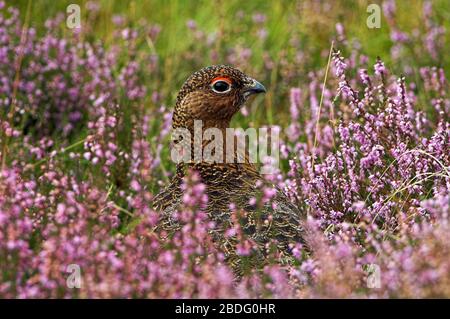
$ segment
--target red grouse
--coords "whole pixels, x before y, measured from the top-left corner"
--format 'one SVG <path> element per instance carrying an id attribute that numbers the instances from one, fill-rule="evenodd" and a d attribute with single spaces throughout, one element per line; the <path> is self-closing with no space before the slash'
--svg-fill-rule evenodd
<path id="1" fill-rule="evenodd" d="M 178 163 L 176 174 L 168 185 L 155 198 L 153 207 L 163 213 L 158 227 L 170 232 L 176 231 L 181 226 L 173 216 L 182 201 L 181 183 L 188 169 L 197 171 L 206 187 L 208 198 L 207 212 L 210 219 L 217 225 L 212 234 L 217 245 L 225 254 L 227 262 L 231 265 L 237 274 L 242 274 L 244 271 L 241 259 L 236 252 L 237 238 L 225 236 L 225 231 L 232 225 L 230 204 L 235 204 L 235 210 L 242 211 L 241 219 L 243 232 L 254 242 L 256 248 L 252 255 L 251 267 L 258 267 L 264 264 L 270 246 L 278 248 L 279 263 L 289 263 L 292 259 L 291 251 L 294 244 L 301 243 L 307 251 L 302 213 L 291 203 L 281 190 L 277 191 L 271 202 L 258 209 L 250 203 L 252 198 L 258 197 L 259 188 L 256 184 L 268 184 L 262 179 L 254 164 L 248 162 L 248 157 L 244 156 L 246 160 L 242 163 L 218 163 L 207 161 L 191 161 Z M 230 125 L 231 119 L 251 95 L 267 92 L 264 86 L 239 70 L 227 65 L 217 65 L 204 68 L 189 77 L 178 94 L 173 115 L 173 129 L 188 129 L 194 137 L 194 121 L 202 120 L 202 129 L 216 128 L 221 130 L 225 139 L 226 130 Z M 193 148 L 193 137 L 191 141 L 179 141 Z M 222 149 L 227 150 L 225 144 Z"/>

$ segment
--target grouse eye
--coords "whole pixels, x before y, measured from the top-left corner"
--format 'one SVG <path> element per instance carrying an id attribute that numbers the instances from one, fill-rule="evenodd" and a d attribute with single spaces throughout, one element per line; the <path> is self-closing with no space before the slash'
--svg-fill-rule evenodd
<path id="1" fill-rule="evenodd" d="M 217 93 L 226 93 L 230 91 L 231 89 L 231 84 L 228 79 L 224 78 L 221 78 L 213 80 L 212 85 L 212 90 Z"/>

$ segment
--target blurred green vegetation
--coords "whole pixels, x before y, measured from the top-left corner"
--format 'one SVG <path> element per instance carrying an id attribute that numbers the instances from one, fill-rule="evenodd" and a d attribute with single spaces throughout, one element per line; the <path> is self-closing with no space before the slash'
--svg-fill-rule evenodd
<path id="1" fill-rule="evenodd" d="M 378 3 L 381 7 L 382 1 L 347 0 L 333 1 L 247 1 L 231 0 L 219 2 L 204 1 L 156 0 L 127 1 L 111 0 L 85 1 L 65 0 L 56 1 L 46 0 L 31 0 L 32 12 L 31 24 L 39 30 L 43 28 L 45 21 L 59 13 L 64 13 L 68 4 L 79 4 L 84 21 L 89 14 L 89 2 L 98 3 L 100 9 L 92 27 L 92 36 L 107 44 L 113 42 L 112 33 L 113 25 L 111 21 L 113 16 L 119 14 L 129 18 L 130 27 L 138 25 L 141 19 L 162 25 L 161 36 L 156 47 L 162 58 L 182 52 L 193 43 L 186 26 L 186 21 L 193 19 L 200 29 L 210 33 L 223 29 L 223 43 L 228 47 L 243 41 L 254 51 L 252 62 L 257 63 L 259 50 L 268 49 L 272 54 L 276 54 L 288 44 L 292 35 L 298 33 L 312 46 L 319 50 L 328 48 L 330 36 L 335 33 L 335 26 L 338 22 L 342 23 L 350 38 L 357 37 L 368 55 L 389 56 L 390 41 L 389 36 L 390 29 L 383 16 L 380 29 L 370 29 L 366 26 L 367 6 L 371 3 Z M 396 17 L 401 28 L 407 32 L 423 25 L 422 13 L 423 0 L 405 1 L 401 0 L 396 2 L 397 8 Z M 263 13 L 267 18 L 268 38 L 265 42 L 265 47 L 260 47 L 254 38 L 255 34 L 247 31 L 254 13 Z M 446 0 L 433 0 L 433 6 L 440 24 L 448 28 L 450 24 L 450 3 Z M 21 14 L 25 15 L 28 0 L 14 0 L 6 2 L 21 9 Z M 243 12 L 243 19 L 239 21 L 236 16 L 239 12 Z M 314 10 L 321 7 L 321 11 Z"/>
<path id="2" fill-rule="evenodd" d="M 140 30 L 145 26 L 160 26 L 160 33 L 153 42 L 141 34 L 134 54 L 143 57 L 139 61 L 144 70 L 141 78 L 150 93 L 145 106 L 149 108 L 159 107 L 158 103 L 151 102 L 151 94 L 156 91 L 163 97 L 161 102 L 169 107 L 173 106 L 179 88 L 191 73 L 210 64 L 228 63 L 232 54 L 247 52 L 248 58 L 239 58 L 237 67 L 261 81 L 269 90 L 265 97 L 257 97 L 249 107 L 249 116 L 237 115 L 233 124 L 245 127 L 251 125 L 278 124 L 284 127 L 290 122 L 288 108 L 289 91 L 291 87 L 300 87 L 306 91 L 311 80 L 308 74 L 313 71 L 317 80 L 322 81 L 331 41 L 337 37 L 336 23 L 342 24 L 348 43 L 359 42 L 361 52 L 368 56 L 371 66 L 378 55 L 393 73 L 399 75 L 404 72 L 405 67 L 411 67 L 416 73 L 421 66 L 434 65 L 443 67 L 449 77 L 450 55 L 441 56 L 439 61 L 432 60 L 424 50 L 417 56 L 417 48 L 406 51 L 401 59 L 392 58 L 391 50 L 394 43 L 391 39 L 392 28 L 381 11 L 381 29 L 370 29 L 366 26 L 368 1 L 359 0 L 325 1 L 245 1 L 233 0 L 212 2 L 203 0 L 195 1 L 165 1 L 159 0 L 137 1 L 101 0 L 97 1 L 65 0 L 57 1 L 43 0 L 16 0 L 7 4 L 19 7 L 23 22 L 25 18 L 27 4 L 31 1 L 31 11 L 30 26 L 36 28 L 38 35 L 46 32 L 45 21 L 61 14 L 63 23 L 59 23 L 60 32 L 65 35 L 71 32 L 64 22 L 67 5 L 75 3 L 80 5 L 81 13 L 82 37 L 93 43 L 99 43 L 107 48 L 119 42 L 117 33 L 125 27 Z M 395 26 L 400 30 L 411 35 L 415 30 L 424 34 L 423 0 L 409 1 L 396 1 Z M 437 0 L 433 2 L 433 21 L 450 31 L 450 2 L 446 0 Z M 146 69 L 150 53 L 158 58 L 158 66 L 150 72 Z M 335 43 L 347 58 L 351 53 L 353 44 Z M 125 22 L 120 28 L 112 22 L 116 15 L 122 16 Z M 195 21 L 195 31 L 188 27 L 189 21 Z M 447 48 L 450 36 L 447 31 L 445 38 Z M 156 134 L 159 129 L 156 125 L 152 134 Z M 272 67 L 267 68 L 267 61 L 272 62 Z M 419 76 L 412 76 L 411 81 L 416 81 Z M 122 63 L 128 62 L 129 58 L 125 56 Z M 373 1 L 381 6 L 381 1 Z M 329 86 L 332 91 L 337 88 Z"/>
<path id="3" fill-rule="evenodd" d="M 97 1 L 75 0 L 52 1 L 48 0 L 31 0 L 31 24 L 39 33 L 45 31 L 44 23 L 48 19 L 60 14 L 65 14 L 67 5 L 74 3 L 80 4 L 84 36 L 94 42 L 100 41 L 107 47 L 116 41 L 113 30 L 117 28 L 112 22 L 114 15 L 121 15 L 126 18 L 127 27 L 137 28 L 144 23 L 157 24 L 161 27 L 161 32 L 151 48 L 145 43 L 138 49 L 147 54 L 152 49 L 156 51 L 162 70 L 158 77 L 150 80 L 159 82 L 158 90 L 166 93 L 169 104 L 173 102 L 177 90 L 189 74 L 202 67 L 214 63 L 225 63 L 231 48 L 247 48 L 251 50 L 250 64 L 241 67 L 262 81 L 268 88 L 277 90 L 275 94 L 269 96 L 269 111 L 286 97 L 288 87 L 278 83 L 285 78 L 276 65 L 273 74 L 264 73 L 263 56 L 268 55 L 275 63 L 294 60 L 299 50 L 291 45 L 296 40 L 303 53 L 302 60 L 291 65 L 297 69 L 298 78 L 290 81 L 288 85 L 300 85 L 309 81 L 306 76 L 308 71 L 326 68 L 326 56 L 332 40 L 336 35 L 336 24 L 341 22 L 349 40 L 356 38 L 360 43 L 362 52 L 366 54 L 372 63 L 378 55 L 393 72 L 402 72 L 403 66 L 392 63 L 390 50 L 393 44 L 390 38 L 391 29 L 382 13 L 381 29 L 369 29 L 366 24 L 368 1 L 359 0 L 325 1 L 246 1 L 232 0 L 215 2 L 202 0 L 196 1 L 173 1 L 151 0 L 137 1 L 101 0 Z M 396 20 L 400 29 L 408 33 L 417 28 L 423 28 L 422 0 L 413 1 L 397 1 Z M 446 0 L 434 0 L 433 4 L 435 21 L 450 30 L 450 2 Z M 217 39 L 214 43 L 217 58 L 211 59 L 211 48 L 197 39 L 186 25 L 189 20 L 195 21 L 198 29 L 205 33 L 206 37 Z M 404 63 L 414 62 L 416 68 L 432 63 L 425 55 L 419 58 L 411 55 L 411 60 Z M 14 0 L 12 4 L 18 7 L 24 17 L 29 0 Z M 266 20 L 261 26 L 251 19 L 256 14 L 265 14 Z M 442 57 L 441 66 L 449 73 L 450 54 Z M 193 51 L 197 56 L 194 63 L 186 63 L 186 56 Z M 268 36 L 262 40 L 257 36 L 259 28 L 264 28 Z M 90 8 L 92 3 L 97 3 L 99 10 L 94 15 Z M 62 32 L 68 32 L 66 25 L 61 23 Z M 447 32 L 445 36 L 448 45 L 450 36 Z M 373 1 L 381 6 L 382 1 Z M 271 121 L 271 113 L 267 115 Z"/>

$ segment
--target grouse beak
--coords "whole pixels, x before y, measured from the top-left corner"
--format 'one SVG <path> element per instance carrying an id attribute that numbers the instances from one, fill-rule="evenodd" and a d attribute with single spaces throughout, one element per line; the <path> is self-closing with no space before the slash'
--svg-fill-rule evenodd
<path id="1" fill-rule="evenodd" d="M 251 95 L 261 93 L 265 93 L 267 92 L 265 87 L 260 83 L 257 81 L 253 79 L 251 84 L 247 86 L 246 87 L 244 90 L 244 96 L 247 97 Z"/>

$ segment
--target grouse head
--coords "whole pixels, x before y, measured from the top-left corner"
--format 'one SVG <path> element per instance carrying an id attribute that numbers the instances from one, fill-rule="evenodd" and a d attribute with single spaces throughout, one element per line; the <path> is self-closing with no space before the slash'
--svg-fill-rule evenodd
<path id="1" fill-rule="evenodd" d="M 192 74 L 186 81 L 179 92 L 173 116 L 173 128 L 184 127 L 188 129 L 192 127 L 194 120 L 201 120 L 204 128 L 209 127 L 225 128 L 229 126 L 231 118 L 235 114 L 251 95 L 266 92 L 265 88 L 262 84 L 235 68 L 225 65 L 216 65 L 204 68 Z"/>

